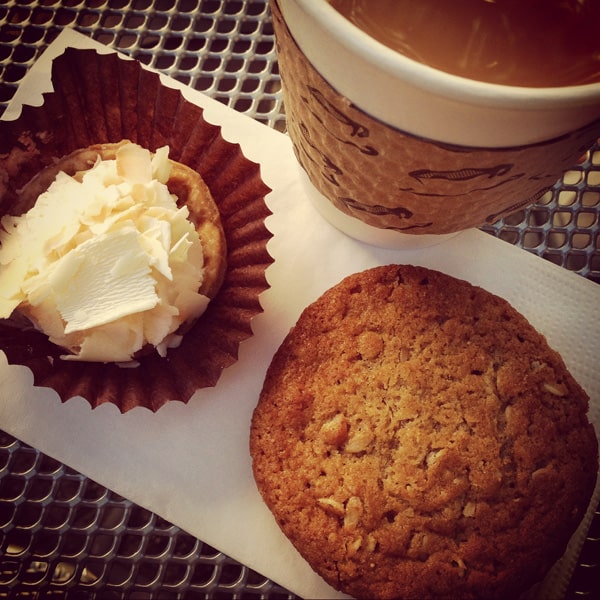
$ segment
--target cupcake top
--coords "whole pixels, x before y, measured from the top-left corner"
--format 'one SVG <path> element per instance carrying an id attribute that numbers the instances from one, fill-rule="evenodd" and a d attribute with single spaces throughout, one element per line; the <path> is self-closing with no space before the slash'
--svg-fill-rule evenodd
<path id="1" fill-rule="evenodd" d="M 261 294 L 270 287 L 265 273 L 274 260 L 267 247 L 273 236 L 265 221 L 271 213 L 264 197 L 271 191 L 262 179 L 260 165 L 248 159 L 240 145 L 223 138 L 220 125 L 206 121 L 202 107 L 186 99 L 179 89 L 163 84 L 160 75 L 116 53 L 101 53 L 90 49 L 68 48 L 52 61 L 51 79 L 53 91 L 43 94 L 43 103 L 38 106 L 23 105 L 20 116 L 12 121 L 0 120 L 0 216 L 27 213 L 61 170 L 73 175 L 94 165 L 99 153 L 105 159 L 125 138 L 152 152 L 167 145 L 172 169 L 166 186 L 177 198 L 177 206 L 186 205 L 203 247 L 203 280 L 199 292 L 211 299 L 205 312 L 192 323 L 183 325 L 176 334 L 184 334 L 178 347 L 169 349 L 165 359 L 150 347 L 135 354 L 136 368 L 121 368 L 121 363 L 60 359 L 66 353 L 20 314 L 21 306 L 7 319 L 0 318 L 0 352 L 5 354 L 9 365 L 20 365 L 32 371 L 34 386 L 53 389 L 63 402 L 80 396 L 94 408 L 111 403 L 124 413 L 138 407 L 156 411 L 173 400 L 187 403 L 197 390 L 215 387 L 225 369 L 237 362 L 240 343 L 254 335 L 252 320 L 262 311 Z"/>
<path id="2" fill-rule="evenodd" d="M 0 232 L 0 316 L 7 319 L 16 310 L 27 317 L 56 344 L 69 350 L 62 358 L 69 360 L 108 362 L 128 361 L 150 344 L 164 357 L 167 348 L 179 345 L 181 326 L 196 319 L 205 311 L 210 299 L 203 288 L 205 273 L 203 244 L 186 204 L 179 204 L 167 185 L 174 165 L 168 158 L 169 147 L 162 147 L 154 154 L 131 142 L 121 142 L 107 154 L 115 158 L 103 159 L 98 152 L 91 168 L 71 173 L 58 171 L 54 179 L 25 214 L 2 217 Z M 56 166 L 33 182 L 25 195 L 46 187 L 44 180 L 56 173 Z M 68 164 L 83 165 L 75 157 Z"/>

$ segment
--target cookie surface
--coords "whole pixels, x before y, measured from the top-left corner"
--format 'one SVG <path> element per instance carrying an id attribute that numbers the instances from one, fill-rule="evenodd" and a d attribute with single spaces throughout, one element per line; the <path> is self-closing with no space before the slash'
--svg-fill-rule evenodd
<path id="1" fill-rule="evenodd" d="M 250 443 L 255 478 L 261 494 L 285 534 L 314 569 L 332 586 L 358 598 L 503 597 L 523 591 L 542 577 L 560 555 L 588 505 L 598 469 L 596 435 L 586 416 L 588 398 L 543 337 L 503 299 L 444 274 L 418 267 L 391 265 L 352 275 L 328 291 L 305 310 L 273 358 L 252 421 Z"/>

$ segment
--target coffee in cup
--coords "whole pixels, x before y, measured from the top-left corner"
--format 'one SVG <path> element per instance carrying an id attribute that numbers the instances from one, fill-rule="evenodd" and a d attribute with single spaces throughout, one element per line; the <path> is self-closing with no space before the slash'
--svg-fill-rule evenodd
<path id="1" fill-rule="evenodd" d="M 460 76 L 413 59 L 385 45 L 354 24 L 326 0 L 271 0 L 288 128 L 308 193 L 323 216 L 347 235 L 375 245 L 398 248 L 431 245 L 468 228 L 489 224 L 538 200 L 600 137 L 600 83 L 543 87 L 496 84 Z M 409 20 L 424 2 L 397 1 L 387 3 L 392 11 L 403 4 Z M 439 2 L 438 6 L 448 20 L 452 20 L 455 3 Z M 368 9 L 374 11 L 379 0 L 368 0 Z"/>

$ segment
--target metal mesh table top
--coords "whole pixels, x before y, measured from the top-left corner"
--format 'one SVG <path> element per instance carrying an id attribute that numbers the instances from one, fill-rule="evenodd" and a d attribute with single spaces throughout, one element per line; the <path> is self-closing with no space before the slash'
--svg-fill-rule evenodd
<path id="1" fill-rule="evenodd" d="M 0 431 L 0 598 L 237 598 L 292 599 L 293 594 L 150 512 L 117 495 L 79 473 Z M 285 116 L 275 50 L 273 30 L 267 0 L 0 0 L 0 114 L 4 111 L 26 72 L 62 28 L 71 27 L 171 76 L 278 131 L 285 131 Z M 600 284 L 600 143 L 595 148 L 537 203 L 483 230 Z M 600 596 L 600 515 L 597 511 L 568 591 L 567 598 L 591 598 Z"/>

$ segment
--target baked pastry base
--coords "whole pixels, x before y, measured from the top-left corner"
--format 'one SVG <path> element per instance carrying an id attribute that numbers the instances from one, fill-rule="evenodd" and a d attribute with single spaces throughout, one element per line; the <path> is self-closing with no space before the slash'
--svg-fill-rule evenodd
<path id="1" fill-rule="evenodd" d="M 586 416 L 588 397 L 544 339 L 508 302 L 464 281 L 421 267 L 389 265 L 349 276 L 307 307 L 273 358 L 252 421 L 250 446 L 256 483 L 279 525 L 306 560 L 330 585 L 359 598 L 513 598 L 539 580 L 562 554 L 568 541 L 587 509 L 598 470 L 596 435 Z"/>

